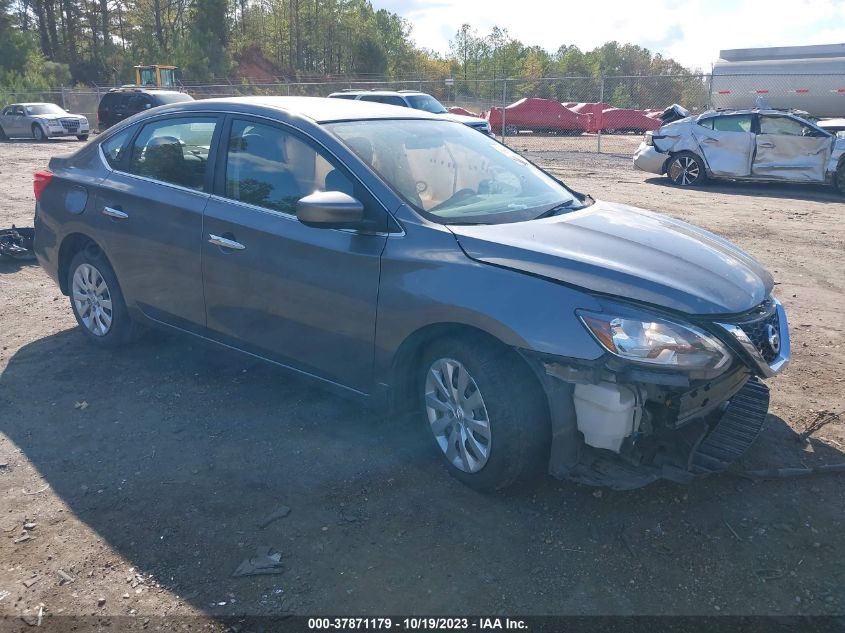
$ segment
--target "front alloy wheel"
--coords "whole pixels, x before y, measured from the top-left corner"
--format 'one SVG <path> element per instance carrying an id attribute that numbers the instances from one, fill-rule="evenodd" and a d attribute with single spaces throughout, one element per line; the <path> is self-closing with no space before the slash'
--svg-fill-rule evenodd
<path id="1" fill-rule="evenodd" d="M 75 310 L 83 326 L 92 334 L 99 337 L 105 336 L 111 328 L 113 317 L 112 297 L 107 283 L 102 274 L 95 267 L 88 263 L 81 263 L 74 272 L 72 283 L 72 299 Z"/>
<path id="2" fill-rule="evenodd" d="M 425 408 L 431 430 L 437 443 L 448 462 L 456 468 L 467 473 L 475 473 L 483 469 L 489 459 L 492 438 L 488 413 L 481 393 L 476 382 L 463 364 L 453 358 L 439 358 L 432 364 L 427 374 L 425 385 Z"/>
<path id="3" fill-rule="evenodd" d="M 536 378 L 524 361 L 514 350 L 482 334 L 466 333 L 459 337 L 449 337 L 435 341 L 423 351 L 418 368 L 418 390 L 421 412 L 439 453 L 452 475 L 469 486 L 484 491 L 499 490 L 542 471 L 547 467 L 550 436 L 550 426 L 545 394 Z"/>
<path id="4" fill-rule="evenodd" d="M 693 154 L 688 152 L 684 152 L 675 156 L 671 161 L 667 171 L 667 175 L 674 184 L 680 186 L 690 186 L 700 184 L 705 180 L 706 176 L 703 164 L 699 158 Z"/>
<path id="5" fill-rule="evenodd" d="M 32 125 L 32 130 L 33 138 L 38 142 L 42 142 L 47 140 L 47 136 L 43 128 L 37 124 Z"/>

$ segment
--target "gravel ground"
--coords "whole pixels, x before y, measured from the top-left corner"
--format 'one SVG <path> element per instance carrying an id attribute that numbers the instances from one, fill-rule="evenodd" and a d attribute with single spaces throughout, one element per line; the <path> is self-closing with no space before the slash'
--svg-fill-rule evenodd
<path id="1" fill-rule="evenodd" d="M 123 630 L 164 615 L 201 616 L 190 623 L 215 628 L 216 617 L 249 614 L 678 614 L 845 614 L 845 494 L 841 476 L 755 482 L 727 474 L 682 486 L 663 482 L 632 492 L 597 490 L 548 478 L 503 495 L 483 496 L 453 481 L 439 463 L 418 420 L 383 417 L 267 365 L 182 338 L 157 333 L 114 353 L 92 349 L 76 329 L 67 300 L 36 265 L 0 264 L 0 615 L 37 624 L 37 617 L 134 615 Z M 638 138 L 623 138 L 617 155 L 572 152 L 571 139 L 526 138 L 512 144 L 583 192 L 689 219 L 745 247 L 773 271 L 791 321 L 794 359 L 786 373 L 772 380 L 772 406 L 766 431 L 744 460 L 747 467 L 845 462 L 845 426 L 840 418 L 822 427 L 805 446 L 795 438 L 825 411 L 845 411 L 842 298 L 844 282 L 843 199 L 823 188 L 725 183 L 678 191 L 659 178 L 631 170 L 630 153 Z M 31 172 L 45 166 L 50 156 L 74 150 L 76 141 L 0 143 L 0 226 L 32 224 Z M 279 575 L 233 578 L 233 571 L 262 546 L 281 554 Z M 261 529 L 263 518 L 282 504 L 291 514 Z M 179 628 L 178 621 L 155 621 L 165 628 Z"/>

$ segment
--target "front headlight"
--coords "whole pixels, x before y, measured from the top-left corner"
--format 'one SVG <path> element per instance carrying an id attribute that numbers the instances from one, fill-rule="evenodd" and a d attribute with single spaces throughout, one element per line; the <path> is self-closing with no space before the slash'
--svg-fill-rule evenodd
<path id="1" fill-rule="evenodd" d="M 56 119 L 49 119 L 47 122 L 49 126 L 58 127 L 62 126 L 60 120 Z"/>
<path id="2" fill-rule="evenodd" d="M 670 368 L 693 370 L 720 370 L 726 368 L 731 359 L 730 352 L 719 340 L 697 327 L 673 322 L 642 312 L 624 310 L 620 314 L 577 311 L 578 315 L 587 328 L 604 348 L 613 354 L 627 360 Z"/>

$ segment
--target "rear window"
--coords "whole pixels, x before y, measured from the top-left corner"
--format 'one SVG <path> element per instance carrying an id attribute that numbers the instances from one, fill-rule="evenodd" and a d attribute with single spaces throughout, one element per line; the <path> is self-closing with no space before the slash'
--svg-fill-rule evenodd
<path id="1" fill-rule="evenodd" d="M 345 99 L 350 100 L 355 100 L 357 96 L 358 95 L 352 94 L 337 94 L 335 95 L 329 95 L 333 98 Z"/>
<path id="2" fill-rule="evenodd" d="M 195 100 L 190 95 L 183 93 L 169 93 L 167 94 L 156 94 L 154 97 L 154 101 L 159 105 L 171 104 L 174 103 L 190 101 Z"/>

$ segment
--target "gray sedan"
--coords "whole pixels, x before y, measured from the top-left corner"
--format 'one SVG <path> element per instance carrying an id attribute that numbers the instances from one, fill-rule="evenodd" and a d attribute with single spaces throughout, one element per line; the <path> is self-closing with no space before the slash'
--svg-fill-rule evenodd
<path id="1" fill-rule="evenodd" d="M 773 293 L 773 278 L 755 259 L 719 237 L 675 219 L 579 194 L 496 141 L 461 124 L 419 111 L 358 101 L 296 97 L 255 97 L 178 103 L 133 116 L 69 157 L 53 157 L 47 170 L 36 173 L 35 253 L 66 296 L 83 333 L 95 346 L 110 347 L 132 340 L 144 326 L 170 329 L 272 362 L 375 406 L 411 412 L 428 430 L 432 446 L 456 478 L 483 490 L 499 489 L 538 471 L 595 485 L 632 488 L 663 478 L 682 482 L 727 468 L 755 439 L 767 414 L 769 394 L 762 381 L 785 369 L 791 355 L 786 315 Z"/>
<path id="2" fill-rule="evenodd" d="M 30 138 L 41 141 L 54 137 L 75 136 L 80 140 L 87 140 L 90 132 L 89 123 L 86 116 L 69 113 L 57 105 L 50 103 L 20 103 L 6 106 L 0 114 L 0 139 L 20 137 L 25 138 Z"/>
<path id="3" fill-rule="evenodd" d="M 700 185 L 709 178 L 831 184 L 845 193 L 845 139 L 794 114 L 785 111 L 756 109 L 750 110 L 712 111 L 671 122 L 652 132 L 648 132 L 633 158 L 634 167 L 654 174 L 666 174 L 673 183 L 680 186 Z"/>

